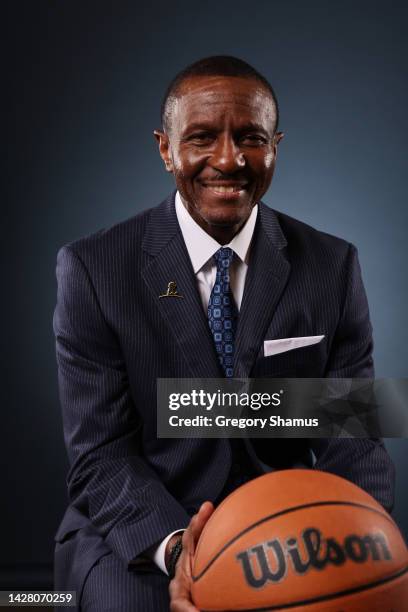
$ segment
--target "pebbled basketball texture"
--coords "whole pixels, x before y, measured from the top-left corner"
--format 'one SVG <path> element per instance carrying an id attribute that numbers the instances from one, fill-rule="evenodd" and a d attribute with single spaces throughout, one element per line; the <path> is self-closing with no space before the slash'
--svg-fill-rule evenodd
<path id="1" fill-rule="evenodd" d="M 193 563 L 193 579 L 192 596 L 196 607 L 205 612 L 230 611 L 347 612 L 408 612 L 408 551 L 402 535 L 392 518 L 369 494 L 343 478 L 315 470 L 290 469 L 270 473 L 255 479 L 236 490 L 220 504 L 208 521 L 198 542 Z"/>

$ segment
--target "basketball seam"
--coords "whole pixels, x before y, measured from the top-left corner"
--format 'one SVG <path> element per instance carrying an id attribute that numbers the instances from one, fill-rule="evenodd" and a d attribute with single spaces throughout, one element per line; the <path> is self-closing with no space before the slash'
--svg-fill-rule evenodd
<path id="1" fill-rule="evenodd" d="M 297 606 L 313 604 L 331 600 L 335 598 L 351 595 L 363 591 L 368 590 L 395 580 L 408 572 L 408 567 L 407 567 L 395 574 L 386 578 L 378 580 L 374 582 L 341 591 L 331 594 L 325 595 L 311 599 L 303 600 L 286 604 L 281 604 L 277 606 L 270 606 L 258 608 L 249 608 L 241 609 L 236 612 L 270 612 L 289 609 Z M 202 612 L 218 612 L 215 610 L 202 610 Z M 225 610 L 224 608 L 223 612 L 234 612 L 233 610 Z"/>
<path id="2" fill-rule="evenodd" d="M 211 566 L 225 551 L 228 548 L 243 535 L 265 522 L 269 521 L 289 513 L 313 507 L 332 505 L 342 506 L 349 506 L 363 508 L 372 512 L 376 513 L 385 518 L 395 526 L 393 519 L 379 510 L 378 510 L 366 505 L 353 502 L 337 501 L 321 501 L 292 507 L 267 516 L 252 524 L 244 529 L 222 547 L 220 550 L 211 560 L 197 576 L 192 576 L 192 581 L 197 582 L 206 573 Z"/>

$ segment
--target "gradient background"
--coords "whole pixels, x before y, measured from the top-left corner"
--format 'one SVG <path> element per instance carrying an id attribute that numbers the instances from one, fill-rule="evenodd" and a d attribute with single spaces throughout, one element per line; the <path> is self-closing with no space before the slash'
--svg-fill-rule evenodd
<path id="1" fill-rule="evenodd" d="M 9 193 L 7 210 L 2 214 L 7 228 L 2 234 L 5 266 L 2 368 L 2 425 L 0 433 L 0 457 L 2 469 L 0 579 L 1 588 L 44 588 L 50 581 L 54 534 L 66 506 L 65 478 L 67 470 L 57 389 L 52 318 L 56 295 L 55 260 L 59 246 L 126 218 L 161 201 L 172 188 L 171 178 L 165 173 L 151 132 L 159 123 L 160 99 L 169 80 L 185 65 L 203 56 L 223 53 L 241 56 L 261 71 L 275 87 L 280 104 L 284 139 L 280 145 L 276 175 L 265 201 L 273 207 L 358 245 L 374 328 L 377 377 L 405 377 L 407 368 L 407 313 L 406 227 L 407 58 L 406 15 L 403 2 L 256 0 L 248 3 L 241 0 L 197 4 L 192 2 L 106 2 L 38 0 L 8 3 L 6 91 L 11 92 L 13 111 L 8 126 L 10 133 L 6 171 Z M 394 516 L 408 536 L 408 494 L 406 484 L 408 440 L 387 440 L 387 445 L 398 467 L 397 501 Z"/>

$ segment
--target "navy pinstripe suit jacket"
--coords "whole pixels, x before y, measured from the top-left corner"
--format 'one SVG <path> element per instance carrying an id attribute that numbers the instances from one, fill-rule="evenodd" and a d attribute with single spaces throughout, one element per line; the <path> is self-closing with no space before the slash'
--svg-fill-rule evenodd
<path id="1" fill-rule="evenodd" d="M 175 529 L 186 526 L 202 500 L 215 500 L 225 484 L 231 465 L 231 449 L 228 440 L 156 439 L 156 377 L 222 377 L 189 258 L 176 218 L 173 195 L 157 206 L 113 227 L 60 249 L 57 266 L 58 298 L 54 321 L 65 440 L 71 467 L 67 478 L 70 504 L 56 536 L 57 547 L 77 537 L 68 571 L 65 567 L 64 580 L 67 589 L 75 572 L 83 577 L 100 556 L 112 549 L 127 564 Z M 235 373 L 236 377 L 364 377 L 373 375 L 371 325 L 355 247 L 344 241 L 328 235 L 260 204 L 237 331 Z M 389 510 L 393 500 L 393 465 L 380 440 L 319 440 L 270 440 L 261 457 L 273 467 L 292 466 L 307 448 L 313 450 L 317 468 L 342 475 L 368 491 Z M 264 339 L 325 335 L 322 343 L 265 358 L 262 351 Z M 175 281 L 185 299 L 159 300 L 170 281 Z"/>

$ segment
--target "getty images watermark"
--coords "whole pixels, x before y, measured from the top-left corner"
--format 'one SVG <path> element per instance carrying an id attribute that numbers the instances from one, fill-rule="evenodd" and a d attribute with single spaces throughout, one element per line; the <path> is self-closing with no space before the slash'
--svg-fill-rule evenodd
<path id="1" fill-rule="evenodd" d="M 281 406 L 283 390 L 274 393 L 244 392 L 230 392 L 218 390 L 214 392 L 209 392 L 202 389 L 193 389 L 189 392 L 170 393 L 168 405 L 170 411 L 177 411 L 183 408 L 195 407 L 208 411 L 230 408 L 240 409 L 245 408 L 256 411 L 266 408 L 277 407 Z M 271 427 L 318 427 L 318 418 L 285 418 L 274 414 L 267 417 L 245 417 L 229 416 L 223 413 L 212 417 L 200 414 L 193 416 L 170 415 L 168 421 L 170 427 L 209 428 L 232 428 L 247 429 Z"/>
<path id="2" fill-rule="evenodd" d="M 408 379 L 173 379 L 157 379 L 157 434 L 159 438 L 224 437 L 241 437 L 246 433 L 252 437 L 408 437 Z"/>
<path id="3" fill-rule="evenodd" d="M 169 398 L 169 410 L 177 410 L 182 407 L 195 406 L 199 406 L 207 410 L 211 410 L 216 406 L 225 406 L 248 407 L 254 410 L 258 410 L 263 407 L 270 406 L 280 406 L 283 390 L 271 394 L 267 393 L 229 392 L 223 391 L 219 389 L 215 392 L 209 392 L 202 389 L 193 389 L 189 392 L 175 393 L 170 393 Z"/>

